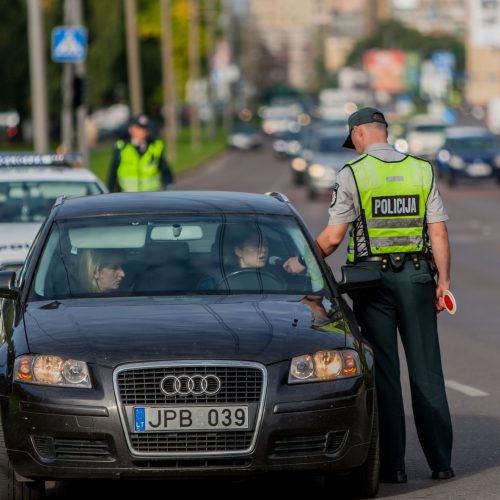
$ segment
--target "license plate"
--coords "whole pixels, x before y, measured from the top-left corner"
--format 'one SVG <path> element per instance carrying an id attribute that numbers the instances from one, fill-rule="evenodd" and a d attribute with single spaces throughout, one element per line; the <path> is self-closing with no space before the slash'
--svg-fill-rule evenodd
<path id="1" fill-rule="evenodd" d="M 488 176 L 492 173 L 492 169 L 490 165 L 483 163 L 471 163 L 467 168 L 467 172 L 470 176 L 477 177 Z"/>
<path id="2" fill-rule="evenodd" d="M 136 432 L 162 432 L 212 430 L 245 430 L 249 428 L 249 415 L 248 406 L 172 406 L 168 407 L 134 407 L 134 427 Z"/>

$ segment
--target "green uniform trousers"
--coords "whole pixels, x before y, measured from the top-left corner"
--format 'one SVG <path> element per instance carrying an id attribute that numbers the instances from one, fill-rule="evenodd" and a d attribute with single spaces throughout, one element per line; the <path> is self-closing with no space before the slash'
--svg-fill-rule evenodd
<path id="1" fill-rule="evenodd" d="M 419 440 L 430 468 L 437 471 L 449 469 L 451 464 L 452 428 L 444 384 L 437 328 L 437 319 L 435 309 L 435 283 L 429 272 L 427 262 L 420 261 L 421 267 L 418 271 L 409 259 L 398 273 L 391 270 L 381 272 L 382 282 L 380 287 L 353 294 L 354 313 L 361 328 L 362 336 L 373 346 L 375 359 L 375 374 L 380 422 L 381 465 L 383 470 L 400 470 L 405 468 L 404 458 L 406 441 L 404 412 L 400 376 L 397 336 L 398 330 L 404 349 L 408 367 L 413 411 Z M 363 262 L 364 266 L 380 268 L 380 262 Z"/>

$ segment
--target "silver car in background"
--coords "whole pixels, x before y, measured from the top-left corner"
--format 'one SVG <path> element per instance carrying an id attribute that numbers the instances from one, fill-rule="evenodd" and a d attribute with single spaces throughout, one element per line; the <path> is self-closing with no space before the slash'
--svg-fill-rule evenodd
<path id="1" fill-rule="evenodd" d="M 357 152 L 341 147 L 347 135 L 347 127 L 322 127 L 315 130 L 310 144 L 310 148 L 304 152 L 304 159 L 307 163 L 305 183 L 308 190 L 308 195 L 310 199 L 314 199 L 321 194 L 330 193 L 336 182 L 338 171 L 348 162 L 357 157 Z"/>

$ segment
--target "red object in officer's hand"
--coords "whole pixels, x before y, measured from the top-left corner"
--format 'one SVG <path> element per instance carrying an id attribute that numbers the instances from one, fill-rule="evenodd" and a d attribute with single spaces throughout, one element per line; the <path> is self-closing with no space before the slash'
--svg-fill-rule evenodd
<path id="1" fill-rule="evenodd" d="M 457 305 L 455 299 L 453 295 L 449 290 L 445 290 L 442 295 L 443 300 L 446 311 L 451 314 L 455 314 L 455 313 L 457 309 Z"/>

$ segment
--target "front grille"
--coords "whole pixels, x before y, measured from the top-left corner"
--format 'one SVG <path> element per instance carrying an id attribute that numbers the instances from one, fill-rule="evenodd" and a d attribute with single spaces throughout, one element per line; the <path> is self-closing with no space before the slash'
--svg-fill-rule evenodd
<path id="1" fill-rule="evenodd" d="M 226 431 L 222 432 L 194 432 L 172 433 L 138 433 L 130 434 L 130 438 L 134 449 L 139 452 L 172 452 L 181 453 L 217 452 L 234 451 L 247 449 L 251 443 L 253 435 L 253 431 Z"/>
<path id="2" fill-rule="evenodd" d="M 109 461 L 113 460 L 109 444 L 107 440 L 99 439 L 76 439 L 41 436 L 33 436 L 32 438 L 35 449 L 40 456 L 45 459 L 70 460 L 87 461 Z"/>
<path id="3" fill-rule="evenodd" d="M 247 468 L 251 466 L 252 462 L 250 459 L 192 459 L 188 460 L 136 460 L 132 462 L 135 467 L 149 469 L 161 468 L 164 469 L 173 469 L 177 470 L 184 469 L 193 469 L 222 468 L 226 469 L 231 468 Z"/>
<path id="4" fill-rule="evenodd" d="M 118 382 L 120 400 L 123 405 L 150 405 L 173 404 L 212 404 L 226 403 L 230 404 L 259 402 L 262 388 L 262 372 L 255 368 L 231 366 L 189 366 L 185 367 L 176 366 L 174 367 L 160 367 L 125 370 L 119 373 Z M 167 396 L 160 390 L 160 384 L 163 378 L 170 375 L 177 376 L 185 374 L 190 375 L 204 375 L 213 374 L 219 377 L 221 381 L 221 390 L 213 396 L 204 395 L 198 396 Z"/>
<path id="5" fill-rule="evenodd" d="M 131 452 L 136 454 L 162 456 L 180 455 L 189 456 L 201 455 L 249 453 L 255 441 L 255 433 L 258 428 L 261 416 L 260 407 L 265 396 L 266 375 L 264 369 L 255 363 L 225 362 L 218 364 L 206 362 L 192 363 L 187 365 L 160 363 L 128 365 L 118 369 L 115 380 L 115 388 L 120 405 Z M 196 430 L 185 432 L 135 432 L 133 406 L 214 405 L 249 405 L 251 430 L 217 430 L 212 431 Z M 162 382 L 165 377 L 181 377 L 183 381 L 196 375 L 195 379 L 199 381 L 201 376 L 217 376 L 220 380 L 220 388 L 216 394 L 177 394 L 169 396 L 162 391 Z M 163 389 L 170 393 L 176 387 L 172 383 Z M 209 393 L 214 387 L 208 387 Z M 171 382 L 171 378 L 163 383 Z M 208 377 L 211 381 L 215 377 Z M 198 385 L 195 392 L 199 392 Z"/>
<path id="6" fill-rule="evenodd" d="M 276 457 L 283 457 L 328 454 L 333 454 L 339 451 L 345 440 L 346 431 L 336 431 L 325 434 L 316 434 L 297 436 L 279 436 L 274 439 L 271 446 L 272 454 Z"/>

